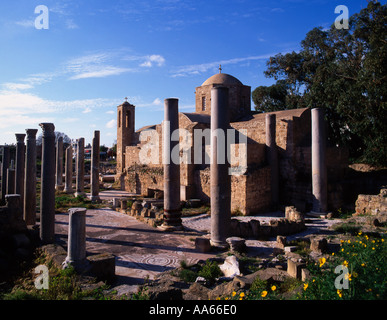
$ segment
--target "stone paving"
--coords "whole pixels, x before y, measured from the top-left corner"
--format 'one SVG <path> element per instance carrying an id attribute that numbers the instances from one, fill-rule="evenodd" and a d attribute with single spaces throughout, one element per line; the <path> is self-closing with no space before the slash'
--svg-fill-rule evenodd
<path id="1" fill-rule="evenodd" d="M 116 274 L 117 278 L 116 285 L 137 285 L 143 283 L 145 278 L 152 279 L 160 273 L 180 266 L 180 261 L 184 260 L 188 263 L 193 263 L 215 257 L 218 252 L 200 253 L 195 250 L 194 239 L 199 236 L 209 236 L 210 224 L 210 217 L 205 214 L 182 219 L 186 231 L 170 232 L 161 231 L 146 224 L 132 217 L 108 208 L 88 209 L 86 216 L 86 249 L 88 255 L 99 253 L 110 253 L 116 255 Z M 275 244 L 275 238 L 270 241 L 247 240 L 246 244 L 248 248 L 249 255 L 264 257 L 271 253 Z M 69 218 L 68 213 L 56 214 L 55 230 L 56 240 L 66 246 Z M 330 226 L 336 220 L 323 220 L 314 218 L 308 221 L 308 229 L 303 233 L 296 236 L 302 236 L 306 234 L 323 230 Z M 106 191 L 100 193 L 100 197 L 106 200 L 113 196 L 123 197 L 131 195 L 122 191 Z M 283 213 L 278 212 L 259 217 L 261 222 L 283 217 Z M 238 219 L 247 220 L 252 217 L 238 217 Z"/>
<path id="2" fill-rule="evenodd" d="M 117 282 L 120 284 L 141 284 L 147 276 L 152 280 L 158 273 L 166 271 L 179 266 L 182 260 L 192 263 L 214 257 L 215 253 L 208 254 L 200 253 L 195 250 L 193 241 L 200 233 L 188 232 L 171 233 L 161 231 L 151 227 L 129 216 L 107 208 L 95 210 L 87 210 L 86 221 L 86 249 L 88 255 L 95 253 L 110 253 L 116 255 L 116 268 Z M 67 240 L 68 224 L 68 213 L 56 214 L 56 236 L 58 241 L 64 244 Z"/>

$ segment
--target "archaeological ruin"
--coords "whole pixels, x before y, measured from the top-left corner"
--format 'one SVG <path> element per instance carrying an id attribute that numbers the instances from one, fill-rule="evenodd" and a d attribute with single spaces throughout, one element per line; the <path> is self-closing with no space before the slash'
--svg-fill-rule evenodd
<path id="1" fill-rule="evenodd" d="M 252 286 L 253 276 L 274 277 L 278 283 L 288 276 L 305 282 L 308 277 L 305 259 L 318 259 L 329 251 L 336 252 L 339 239 L 327 240 L 319 232 L 331 232 L 330 227 L 338 222 L 332 218 L 343 210 L 351 210 L 366 227 L 385 228 L 387 221 L 386 174 L 360 172 L 349 167 L 347 150 L 331 145 L 328 139 L 324 111 L 320 108 L 306 108 L 264 113 L 251 112 L 250 89 L 233 76 L 220 72 L 206 80 L 196 91 L 196 111 L 192 113 L 179 112 L 179 99 L 167 98 L 164 102 L 164 122 L 135 130 L 135 106 L 126 101 L 117 107 L 117 152 L 115 170 L 109 175 L 103 174 L 100 158 L 100 130 L 94 131 L 89 161 L 85 162 L 85 140 L 82 136 L 65 146 L 62 137 L 56 137 L 54 123 L 41 123 L 42 145 L 37 147 L 37 129 L 26 129 L 26 134 L 16 134 L 16 146 L 2 146 L 0 232 L 0 269 L 10 271 L 10 260 L 25 261 L 33 257 L 33 248 L 39 247 L 59 269 L 73 267 L 76 272 L 121 286 L 123 282 L 130 293 L 145 281 L 150 299 L 193 299 L 214 299 L 242 289 L 241 284 Z M 199 276 L 192 285 L 176 283 L 175 268 L 204 268 L 208 261 L 224 262 L 219 267 L 224 276 L 209 280 Z M 248 256 L 260 260 L 259 271 L 241 276 L 238 259 L 244 259 Z M 62 196 L 83 206 L 62 208 Z M 295 253 L 301 242 L 309 257 Z M 3 259 L 10 251 L 11 258 Z M 157 280 L 148 283 L 149 277 Z"/>
<path id="2" fill-rule="evenodd" d="M 315 211 L 319 213 L 337 209 L 343 206 L 342 188 L 340 181 L 343 177 L 348 164 L 347 151 L 328 144 L 325 138 L 316 137 L 324 132 L 323 114 L 317 121 L 312 117 L 314 112 L 312 108 L 287 110 L 263 114 L 251 112 L 251 88 L 242 84 L 237 78 L 224 73 L 218 73 L 209 78 L 200 86 L 196 88 L 196 109 L 194 113 L 179 112 L 179 127 L 180 153 L 184 153 L 180 165 L 180 200 L 199 199 L 206 203 L 210 203 L 211 194 L 210 173 L 210 141 L 208 133 L 211 126 L 212 88 L 225 87 L 230 91 L 228 100 L 230 123 L 229 128 L 235 132 L 233 139 L 228 142 L 231 155 L 230 169 L 243 169 L 239 172 L 235 170 L 231 177 L 231 211 L 248 215 L 260 213 L 274 209 L 280 205 L 292 205 L 303 211 Z M 162 124 L 150 125 L 135 131 L 135 106 L 126 101 L 117 108 L 117 172 L 116 179 L 124 190 L 147 197 L 153 197 L 155 193 L 164 190 L 162 152 L 164 142 Z M 324 172 L 330 172 L 327 180 Z M 315 141 L 321 142 L 317 148 Z"/>

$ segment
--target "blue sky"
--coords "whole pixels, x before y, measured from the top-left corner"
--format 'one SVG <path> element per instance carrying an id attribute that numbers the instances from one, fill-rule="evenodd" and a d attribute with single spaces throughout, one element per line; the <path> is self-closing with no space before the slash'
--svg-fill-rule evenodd
<path id="1" fill-rule="evenodd" d="M 218 72 L 218 65 L 222 64 L 223 72 L 234 76 L 253 89 L 260 85 L 270 85 L 274 80 L 265 78 L 266 60 L 276 54 L 299 50 L 301 41 L 312 28 L 320 26 L 327 28 L 333 23 L 338 15 L 333 12 L 338 5 L 347 5 L 350 16 L 368 5 L 366 0 L 337 1 L 323 0 L 280 0 L 276 1 L 246 0 L 155 0 L 151 1 L 129 0 L 38 0 L 1 0 L 0 8 L 0 144 L 16 142 L 14 133 L 24 133 L 26 128 L 39 128 L 38 124 L 42 122 L 54 122 L 57 131 L 65 132 L 72 140 L 84 136 L 87 143 L 91 142 L 94 130 L 101 130 L 101 143 L 111 147 L 116 138 L 116 107 L 123 102 L 125 97 L 136 106 L 136 129 L 146 125 L 161 123 L 163 116 L 163 99 L 173 97 L 179 98 L 179 107 L 181 112 L 193 112 L 195 100 L 194 91 L 209 77 Z M 35 29 L 35 8 L 39 5 L 45 5 L 49 11 L 49 29 Z"/>

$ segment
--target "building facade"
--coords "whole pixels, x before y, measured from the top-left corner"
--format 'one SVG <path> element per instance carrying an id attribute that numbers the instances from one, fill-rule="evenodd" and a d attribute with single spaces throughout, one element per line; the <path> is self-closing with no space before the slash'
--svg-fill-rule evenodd
<path id="1" fill-rule="evenodd" d="M 193 113 L 179 113 L 179 129 L 186 134 L 180 137 L 180 149 L 185 151 L 184 155 L 189 158 L 180 165 L 181 187 L 181 199 L 186 200 L 195 198 L 210 203 L 210 166 L 208 159 L 210 152 L 210 139 L 196 134 L 196 132 L 209 132 L 211 119 L 211 88 L 218 86 L 229 87 L 230 128 L 236 131 L 236 140 L 230 147 L 233 155 L 230 160 L 232 168 L 240 168 L 240 153 L 243 148 L 245 156 L 244 164 L 245 169 L 231 177 L 231 211 L 246 215 L 270 211 L 281 205 L 294 205 L 300 210 L 310 210 L 312 202 L 311 155 L 311 112 L 309 108 L 272 112 L 276 115 L 275 128 L 275 141 L 278 154 L 279 186 L 279 202 L 273 206 L 271 194 L 271 170 L 267 155 L 265 118 L 266 114 L 258 114 L 251 111 L 251 87 L 243 85 L 237 78 L 220 72 L 207 79 L 202 85 L 196 88 L 196 107 Z M 117 178 L 125 190 L 151 198 L 163 190 L 162 133 L 162 124 L 147 126 L 135 131 L 135 107 L 127 102 L 117 107 L 118 116 L 117 127 Z M 328 204 L 330 209 L 340 208 L 341 195 L 340 180 L 347 165 L 347 152 L 330 146 L 327 150 L 327 160 L 329 177 L 328 186 L 329 193 Z M 246 141 L 242 149 L 241 137 Z M 199 144 L 198 139 L 203 140 Z"/>

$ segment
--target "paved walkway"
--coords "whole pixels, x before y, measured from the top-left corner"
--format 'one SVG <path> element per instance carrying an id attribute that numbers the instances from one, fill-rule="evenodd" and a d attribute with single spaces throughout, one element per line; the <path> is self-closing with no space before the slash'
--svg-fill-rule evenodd
<path id="1" fill-rule="evenodd" d="M 197 252 L 194 247 L 194 239 L 200 234 L 193 232 L 186 232 L 172 233 L 160 231 L 141 222 L 132 217 L 107 208 L 94 210 L 87 210 L 86 221 L 86 244 L 87 254 L 108 252 L 116 255 L 116 268 L 117 282 L 120 284 L 138 284 L 143 283 L 145 277 L 152 279 L 159 273 L 178 267 L 180 265 L 180 261 L 184 260 L 188 263 L 193 263 L 216 256 L 214 253 L 208 254 Z M 68 222 L 69 218 L 67 213 L 56 214 L 56 236 L 59 241 L 67 242 L 68 226 Z"/>
<path id="2" fill-rule="evenodd" d="M 88 255 L 107 252 L 116 255 L 116 265 L 117 285 L 125 284 L 130 285 L 135 285 L 143 283 L 145 278 L 153 279 L 159 273 L 178 267 L 183 259 L 188 263 L 193 263 L 216 256 L 217 252 L 205 253 L 200 253 L 195 250 L 194 243 L 194 238 L 210 232 L 210 218 L 207 214 L 191 217 L 183 218 L 183 224 L 187 230 L 180 232 L 164 232 L 150 226 L 132 217 L 108 208 L 87 210 L 86 221 L 86 247 Z M 246 240 L 250 255 L 257 256 L 265 256 L 271 253 L 276 241 Z M 67 213 L 56 214 L 56 232 L 57 240 L 67 244 L 68 226 L 69 217 Z M 329 220 L 310 219 L 307 231 L 297 236 L 327 228 L 336 221 Z M 105 200 L 114 197 L 128 196 L 132 195 L 121 191 L 103 191 L 101 195 Z M 259 216 L 261 222 L 276 218 L 283 217 L 283 213 L 273 213 L 266 216 Z M 237 217 L 243 220 L 251 219 L 251 217 Z"/>

